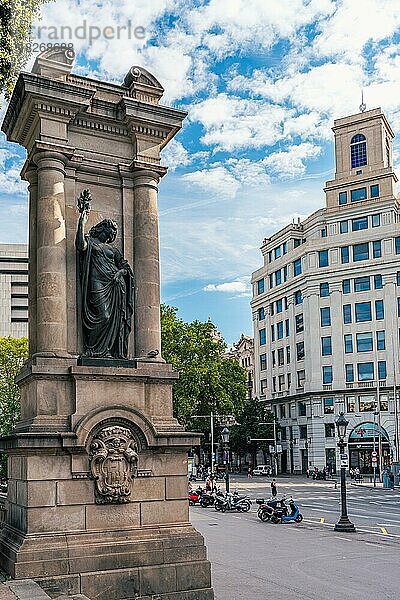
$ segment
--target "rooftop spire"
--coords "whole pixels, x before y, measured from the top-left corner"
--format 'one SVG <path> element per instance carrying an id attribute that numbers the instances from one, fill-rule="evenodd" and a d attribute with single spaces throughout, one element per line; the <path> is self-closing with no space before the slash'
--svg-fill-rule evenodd
<path id="1" fill-rule="evenodd" d="M 359 109 L 361 113 L 365 112 L 366 108 L 366 104 L 364 103 L 363 92 L 363 88 L 361 91 L 361 103 L 359 107 Z"/>

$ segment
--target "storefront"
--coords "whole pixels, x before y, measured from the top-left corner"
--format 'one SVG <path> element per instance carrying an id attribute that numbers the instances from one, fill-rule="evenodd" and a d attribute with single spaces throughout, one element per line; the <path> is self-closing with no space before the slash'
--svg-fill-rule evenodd
<path id="1" fill-rule="evenodd" d="M 358 467 L 361 474 L 370 474 L 373 472 L 372 459 L 372 452 L 376 451 L 379 458 L 380 449 L 382 456 L 382 465 L 391 465 L 391 458 L 389 438 L 387 432 L 375 422 L 365 422 L 356 426 L 350 433 L 348 442 L 350 462 L 350 468 L 354 468 Z M 377 467 L 377 472 L 379 472 L 379 466 L 380 462 L 378 458 Z"/>

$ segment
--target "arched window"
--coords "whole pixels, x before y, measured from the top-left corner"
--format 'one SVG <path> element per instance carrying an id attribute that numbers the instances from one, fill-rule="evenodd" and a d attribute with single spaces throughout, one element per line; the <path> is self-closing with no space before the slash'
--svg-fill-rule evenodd
<path id="1" fill-rule="evenodd" d="M 367 160 L 366 139 L 363 134 L 357 134 L 352 138 L 350 147 L 351 149 L 351 167 L 356 168 L 367 164 Z"/>

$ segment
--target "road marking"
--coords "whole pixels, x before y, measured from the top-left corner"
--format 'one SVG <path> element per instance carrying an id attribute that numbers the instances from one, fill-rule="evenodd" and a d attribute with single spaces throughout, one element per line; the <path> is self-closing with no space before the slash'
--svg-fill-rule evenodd
<path id="1" fill-rule="evenodd" d="M 386 528 L 384 527 L 380 527 L 381 532 L 385 535 L 388 535 L 388 532 Z"/>
<path id="2" fill-rule="evenodd" d="M 321 517 L 320 522 L 321 523 L 323 524 L 325 522 L 325 518 L 323 517 Z"/>

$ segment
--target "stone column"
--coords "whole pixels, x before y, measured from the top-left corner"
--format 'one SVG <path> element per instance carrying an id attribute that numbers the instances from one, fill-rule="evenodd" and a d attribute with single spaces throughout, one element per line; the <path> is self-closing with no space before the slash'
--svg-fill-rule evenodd
<path id="1" fill-rule="evenodd" d="M 29 322 L 28 326 L 29 330 L 29 351 L 30 355 L 37 353 L 36 329 L 37 313 L 37 259 L 36 252 L 37 216 L 38 175 L 35 165 L 30 165 L 24 173 L 23 178 L 29 182 L 29 266 L 28 288 L 29 300 L 28 310 L 29 318 Z"/>
<path id="2" fill-rule="evenodd" d="M 154 358 L 160 361 L 161 355 L 160 295 L 159 243 L 158 236 L 158 216 L 157 203 L 158 183 L 161 177 L 154 171 L 137 169 L 133 174 L 134 196 L 134 235 L 135 277 L 135 357 L 147 357 L 148 353 L 159 352 Z"/>
<path id="3" fill-rule="evenodd" d="M 36 223 L 37 267 L 37 299 L 36 324 L 31 325 L 36 328 L 36 353 L 43 356 L 68 356 L 67 349 L 67 324 L 66 313 L 67 309 L 66 294 L 66 236 L 65 213 L 65 195 L 64 184 L 66 156 L 57 152 L 43 151 L 35 155 L 35 161 L 37 165 L 38 185 Z"/>

